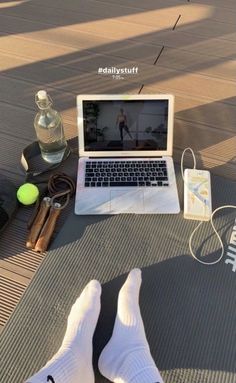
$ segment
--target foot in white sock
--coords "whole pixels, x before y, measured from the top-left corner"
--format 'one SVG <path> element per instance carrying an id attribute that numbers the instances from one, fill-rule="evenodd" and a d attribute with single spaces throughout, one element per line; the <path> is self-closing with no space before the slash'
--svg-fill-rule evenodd
<path id="1" fill-rule="evenodd" d="M 139 294 L 141 283 L 141 270 L 137 269 L 133 269 L 129 274 L 126 281 L 119 292 L 117 312 L 112 337 L 102 352 L 98 363 L 100 372 L 108 379 L 116 383 L 164 383 L 151 355 L 149 346 L 146 337 L 139 306 Z"/>
<path id="2" fill-rule="evenodd" d="M 92 340 L 100 311 L 100 303 L 101 287 L 99 282 L 95 280 L 91 280 L 87 285 L 73 306 L 69 315 L 66 333 L 61 346 L 59 350 L 49 362 L 37 373 L 26 381 L 28 383 L 94 383 L 94 376 L 92 364 Z"/>

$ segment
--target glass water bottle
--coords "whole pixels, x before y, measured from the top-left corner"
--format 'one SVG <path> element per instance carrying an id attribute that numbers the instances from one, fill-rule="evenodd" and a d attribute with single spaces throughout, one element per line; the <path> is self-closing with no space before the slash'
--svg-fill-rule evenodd
<path id="1" fill-rule="evenodd" d="M 34 125 L 40 148 L 42 157 L 45 161 L 54 164 L 61 162 L 63 158 L 69 154 L 69 149 L 65 138 L 63 126 L 62 119 L 60 115 L 56 110 L 52 109 L 52 100 L 45 90 L 40 90 L 35 97 L 35 102 L 39 109 L 39 111 L 35 117 L 34 121 Z"/>

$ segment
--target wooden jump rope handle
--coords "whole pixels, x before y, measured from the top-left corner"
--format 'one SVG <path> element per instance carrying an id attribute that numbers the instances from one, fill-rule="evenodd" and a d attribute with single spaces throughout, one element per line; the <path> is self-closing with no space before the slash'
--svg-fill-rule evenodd
<path id="1" fill-rule="evenodd" d="M 61 204 L 57 203 L 54 203 L 50 210 L 49 215 L 42 229 L 38 239 L 34 248 L 34 250 L 38 252 L 42 252 L 46 251 L 50 241 L 52 235 L 54 231 L 57 220 L 61 211 Z"/>
<path id="2" fill-rule="evenodd" d="M 38 212 L 31 228 L 26 242 L 26 246 L 29 250 L 34 248 L 41 230 L 44 224 L 49 210 L 51 205 L 50 204 L 51 198 L 49 197 L 45 197 L 42 201 Z"/>

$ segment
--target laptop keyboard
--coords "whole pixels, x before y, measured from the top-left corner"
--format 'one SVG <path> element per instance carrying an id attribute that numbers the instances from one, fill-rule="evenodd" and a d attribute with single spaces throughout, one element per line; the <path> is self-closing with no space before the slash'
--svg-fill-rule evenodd
<path id="1" fill-rule="evenodd" d="M 146 161 L 139 160 L 117 161 L 86 161 L 85 180 L 85 187 L 119 187 L 121 186 L 128 187 L 132 186 L 137 187 L 159 187 L 163 186 L 164 187 L 169 186 L 166 161 L 164 160 L 154 160 Z"/>

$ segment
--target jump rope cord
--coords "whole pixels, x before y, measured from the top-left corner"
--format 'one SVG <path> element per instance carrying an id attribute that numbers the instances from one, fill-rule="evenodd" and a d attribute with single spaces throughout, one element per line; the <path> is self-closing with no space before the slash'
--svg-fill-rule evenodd
<path id="1" fill-rule="evenodd" d="M 200 263 L 204 265 L 208 265 L 209 266 L 214 265 L 220 262 L 223 257 L 224 253 L 224 246 L 220 236 L 214 225 L 213 220 L 214 215 L 219 211 L 228 208 L 236 209 L 236 205 L 224 205 L 222 206 L 217 208 L 213 211 L 211 215 L 210 222 L 214 232 L 216 235 L 220 244 L 221 248 L 221 253 L 218 259 L 214 261 L 210 262 L 207 262 L 200 259 L 196 256 L 192 248 L 192 241 L 195 234 L 200 227 L 204 222 L 202 221 L 199 223 L 190 236 L 189 241 L 189 249 L 192 256 L 192 257 Z M 190 151 L 192 155 L 194 163 L 193 168 L 194 169 L 196 169 L 196 158 L 193 150 L 189 147 L 185 149 L 184 150 L 181 157 L 181 172 L 183 180 L 184 184 L 185 183 L 183 166 L 184 156 L 186 152 L 186 151 Z"/>
<path id="2" fill-rule="evenodd" d="M 48 183 L 48 188 L 49 194 L 51 198 L 51 204 L 52 202 L 53 204 L 54 200 L 59 200 L 60 203 L 61 201 L 61 209 L 65 208 L 69 202 L 70 198 L 75 192 L 76 187 L 74 182 L 72 178 L 67 175 L 63 173 L 57 173 L 55 174 L 50 176 Z"/>

